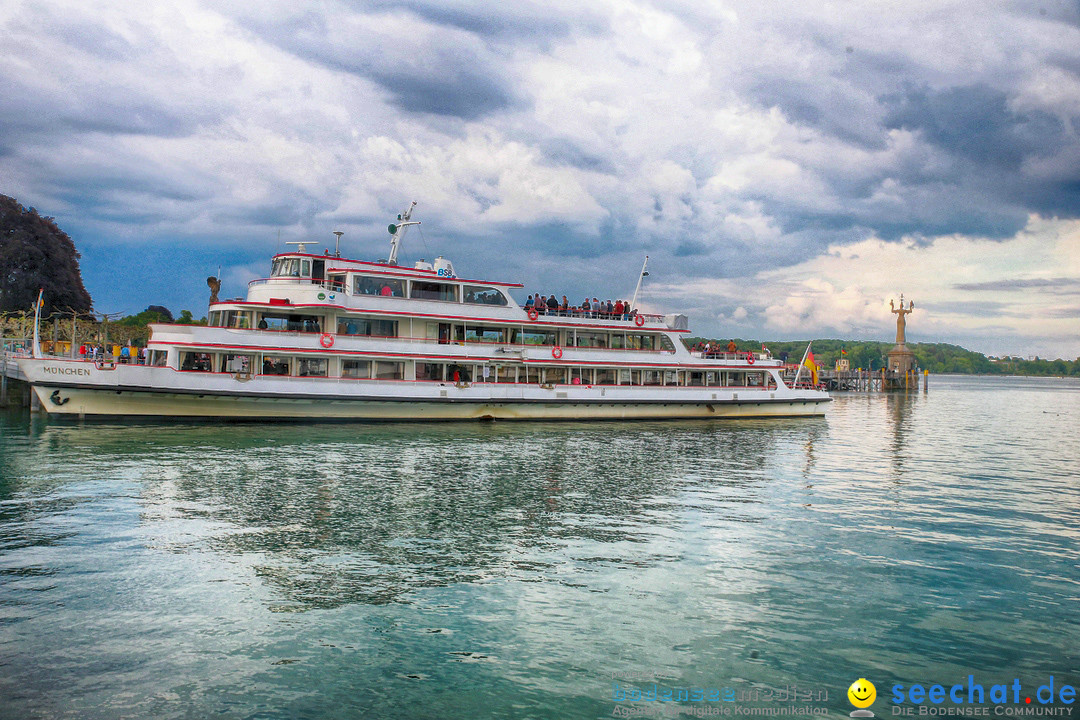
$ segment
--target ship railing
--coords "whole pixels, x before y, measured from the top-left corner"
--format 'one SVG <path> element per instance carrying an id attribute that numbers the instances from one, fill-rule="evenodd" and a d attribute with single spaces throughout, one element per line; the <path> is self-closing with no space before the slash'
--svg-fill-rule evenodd
<path id="1" fill-rule="evenodd" d="M 660 314 L 642 313 L 610 313 L 591 310 L 585 311 L 580 308 L 572 307 L 565 310 L 550 310 L 545 306 L 529 306 L 521 305 L 523 310 L 535 309 L 540 316 L 555 317 L 565 317 L 583 319 L 599 319 L 619 321 L 632 321 L 637 317 L 643 317 L 645 324 L 662 325 L 666 324 L 665 316 Z"/>
<path id="2" fill-rule="evenodd" d="M 283 277 L 265 278 L 254 279 L 248 282 L 248 288 L 252 287 L 267 284 L 273 281 L 294 281 L 303 286 L 311 285 L 322 288 L 331 292 L 337 292 L 344 293 L 346 289 L 346 285 L 340 282 L 336 282 L 313 280 L 309 278 L 304 278 L 288 276 Z"/>
<path id="3" fill-rule="evenodd" d="M 705 352 L 701 350 L 690 351 L 692 356 L 703 359 L 746 362 L 752 352 L 755 361 L 773 359 L 771 354 L 751 351 L 737 351 L 733 352 L 723 351 L 713 351 Z"/>

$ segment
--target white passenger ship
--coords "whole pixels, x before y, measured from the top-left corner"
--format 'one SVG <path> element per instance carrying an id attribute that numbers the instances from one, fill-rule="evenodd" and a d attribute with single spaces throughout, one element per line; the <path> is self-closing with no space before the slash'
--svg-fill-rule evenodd
<path id="1" fill-rule="evenodd" d="M 370 262 L 307 253 L 305 245 L 273 257 L 270 277 L 250 282 L 246 299 L 211 302 L 207 325 L 152 324 L 146 364 L 119 364 L 52 358 L 25 359 L 19 363 L 47 412 L 85 416 L 173 416 L 263 419 L 449 420 L 454 419 L 657 419 L 821 415 L 829 396 L 822 391 L 785 385 L 780 360 L 745 352 L 708 354 L 688 349 L 680 338 L 687 334 L 686 316 L 568 310 L 561 313 L 521 306 L 508 293 L 521 284 L 461 279 L 446 258 L 405 267 L 395 264 L 401 239 L 412 222 L 407 211 L 392 229 L 390 260 Z"/>

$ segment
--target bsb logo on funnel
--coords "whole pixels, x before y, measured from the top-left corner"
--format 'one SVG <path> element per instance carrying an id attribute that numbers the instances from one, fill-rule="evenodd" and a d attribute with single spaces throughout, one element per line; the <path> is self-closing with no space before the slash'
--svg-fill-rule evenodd
<path id="1" fill-rule="evenodd" d="M 859 678 L 848 688 L 848 698 L 851 704 L 857 709 L 850 713 L 850 717 L 863 718 L 875 716 L 873 712 L 866 709 L 876 700 L 876 688 L 872 683 L 864 678 Z"/>

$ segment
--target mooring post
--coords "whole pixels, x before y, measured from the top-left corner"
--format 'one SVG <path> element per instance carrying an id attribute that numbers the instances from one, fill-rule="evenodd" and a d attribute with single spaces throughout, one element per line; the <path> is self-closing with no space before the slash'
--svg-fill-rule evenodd
<path id="1" fill-rule="evenodd" d="M 928 377 L 929 373 L 928 369 L 924 369 L 923 374 L 923 390 L 924 394 L 928 392 Z"/>

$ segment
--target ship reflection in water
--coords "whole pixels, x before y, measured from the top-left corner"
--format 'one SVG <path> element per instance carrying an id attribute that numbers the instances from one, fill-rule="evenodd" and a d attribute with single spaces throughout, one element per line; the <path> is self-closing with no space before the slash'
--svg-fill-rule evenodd
<path id="1" fill-rule="evenodd" d="M 761 486 L 769 482 L 767 461 L 777 442 L 815 436 L 825 425 L 820 419 L 718 426 L 707 423 L 636 425 L 618 423 L 469 427 L 396 425 L 328 428 L 282 427 L 260 428 L 257 439 L 186 456 L 191 447 L 184 430 L 169 429 L 155 441 L 159 459 L 142 476 L 139 503 L 144 524 L 166 530 L 154 542 L 160 548 L 180 552 L 206 550 L 250 563 L 257 577 L 275 591 L 272 610 L 293 611 L 355 603 L 409 602 L 409 593 L 427 587 L 511 577 L 563 582 L 548 555 L 576 542 L 597 548 L 651 540 L 654 529 L 675 530 L 686 507 L 682 493 L 692 485 L 694 492 L 728 500 L 709 508 L 710 522 L 760 523 L 764 516 L 744 510 L 746 504 L 761 503 Z M 581 560 L 585 565 L 625 563 L 624 552 L 612 549 Z M 642 567 L 671 558 L 646 552 L 632 561 Z M 203 532 L 174 534 L 174 528 L 192 520 Z"/>

